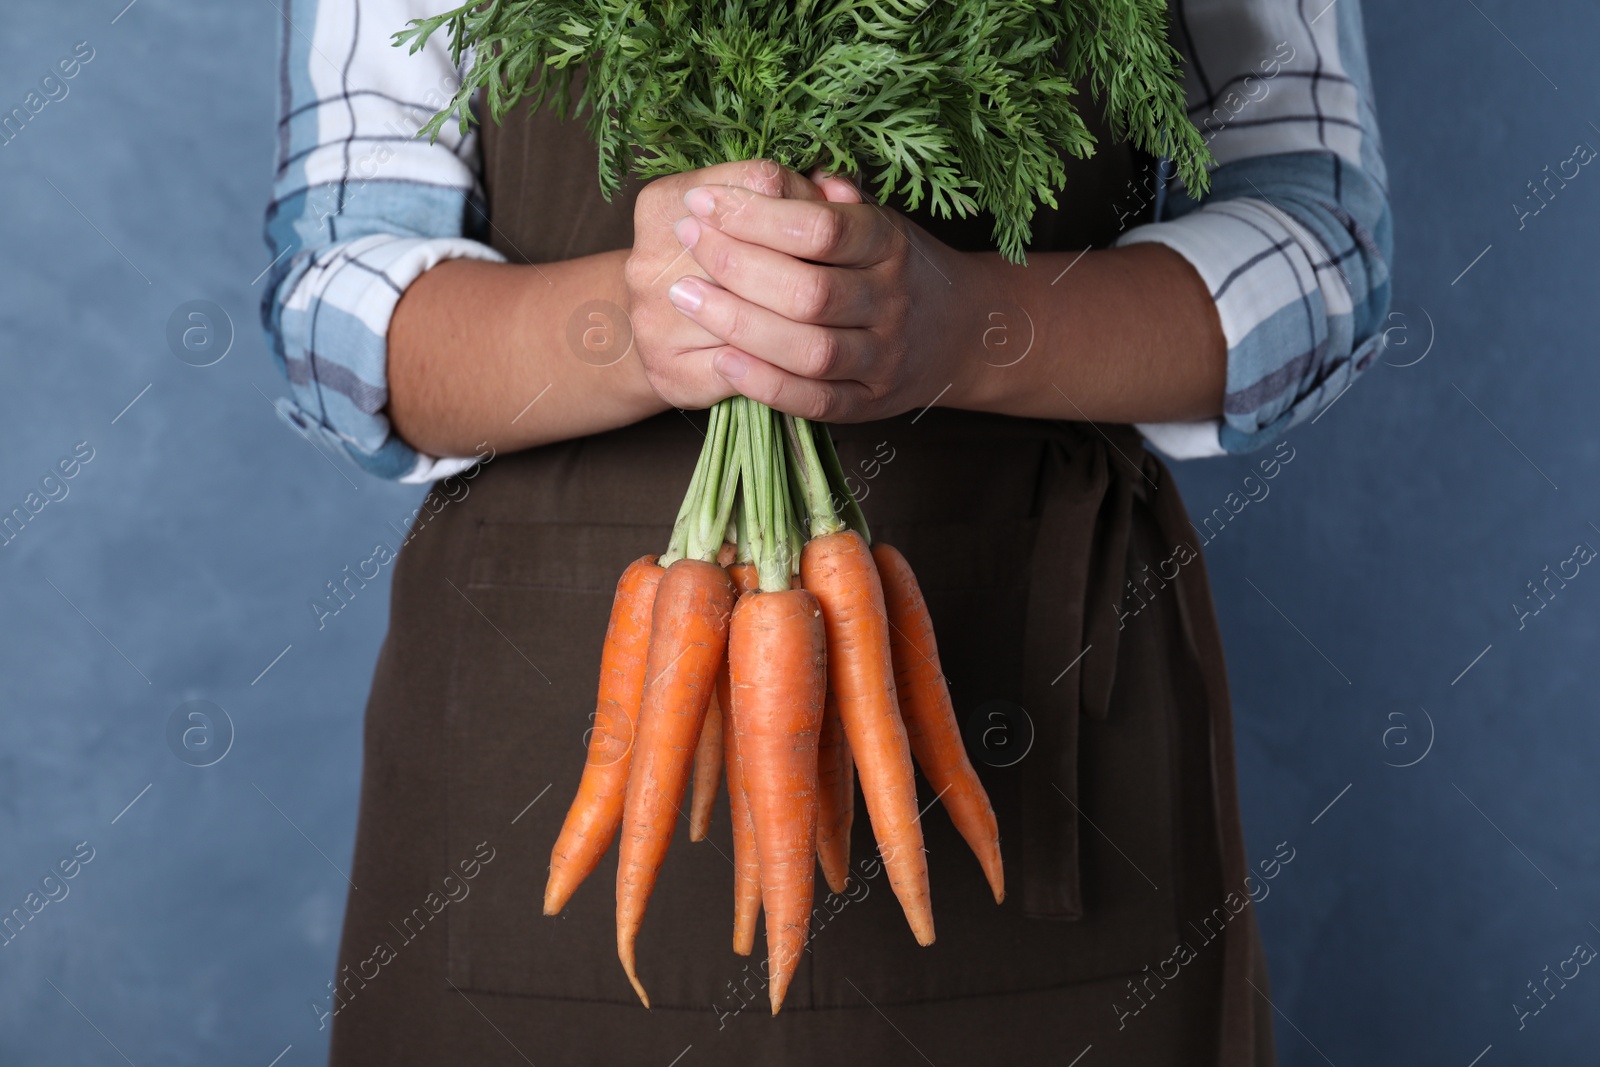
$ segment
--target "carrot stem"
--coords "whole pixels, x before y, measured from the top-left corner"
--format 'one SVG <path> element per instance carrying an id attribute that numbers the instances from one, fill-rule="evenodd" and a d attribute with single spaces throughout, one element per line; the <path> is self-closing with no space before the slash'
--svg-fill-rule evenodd
<path id="1" fill-rule="evenodd" d="M 872 541 L 864 513 L 847 482 L 844 470 L 826 424 L 817 424 L 814 435 L 817 453 L 827 477 L 839 515 L 847 527 L 859 533 L 869 546 Z"/>
<path id="2" fill-rule="evenodd" d="M 732 516 L 741 470 L 735 446 L 739 417 L 731 404 L 724 413 L 723 439 L 720 448 L 718 484 L 715 501 L 715 510 L 711 515 L 707 534 L 714 541 L 713 552 L 720 552 L 732 521 Z"/>
<path id="3" fill-rule="evenodd" d="M 692 522 L 695 503 L 699 498 L 705 475 L 707 447 L 703 446 L 692 475 L 690 483 L 675 521 L 667 549 L 660 558 L 660 565 L 664 568 L 686 556 L 687 537 Z"/>
<path id="4" fill-rule="evenodd" d="M 823 536 L 847 528 L 865 531 L 858 506 L 846 487 L 838 497 L 833 484 L 842 484 L 842 475 L 829 470 L 839 465 L 825 430 L 816 430 L 805 420 L 782 416 L 770 408 L 739 395 L 711 407 L 706 438 L 661 564 L 665 567 L 683 558 L 712 562 L 729 534 L 739 544 L 738 559 L 756 562 L 764 591 L 788 589 L 807 537 Z"/>
<path id="5" fill-rule="evenodd" d="M 709 562 L 715 559 L 726 537 L 739 481 L 735 442 L 738 419 L 735 406 L 730 398 L 711 407 L 705 440 L 670 539 L 668 551 L 661 557 L 663 567 L 682 558 L 691 558 Z"/>
<path id="6" fill-rule="evenodd" d="M 738 497 L 734 513 L 735 540 L 736 550 L 735 559 L 737 563 L 754 564 L 754 554 L 749 525 L 746 515 L 750 499 L 750 489 L 742 483 L 738 490 Z M 747 461 L 748 444 L 746 427 L 742 415 L 739 421 L 738 453 L 741 475 Z"/>
<path id="7" fill-rule="evenodd" d="M 772 430 L 770 450 L 772 469 L 773 500 L 772 527 L 782 572 L 778 591 L 788 589 L 797 570 L 798 557 L 804 543 L 794 505 L 794 495 L 790 489 L 791 482 L 787 448 L 781 440 L 782 428 L 779 414 L 768 409 L 769 420 Z"/>
<path id="8" fill-rule="evenodd" d="M 758 571 L 760 590 L 777 591 L 788 589 L 798 558 L 790 533 L 792 510 L 788 488 L 785 450 L 777 439 L 776 414 L 770 408 L 742 397 L 733 400 L 740 405 L 744 431 L 739 447 L 741 492 L 745 530 Z"/>
<path id="9" fill-rule="evenodd" d="M 812 538 L 826 536 L 845 528 L 836 511 L 826 471 L 819 456 L 810 421 L 785 414 L 783 421 L 792 461 L 792 469 L 796 475 L 804 505 L 809 517 L 809 533 Z"/>
<path id="10" fill-rule="evenodd" d="M 736 483 L 736 470 L 731 478 L 727 469 L 729 453 L 728 442 L 732 408 L 723 402 L 712 407 L 705 448 L 706 467 L 687 540 L 686 553 L 690 558 L 711 562 L 720 549 L 727 523 L 727 512 L 722 505 L 725 497 L 730 511 L 732 489 Z"/>

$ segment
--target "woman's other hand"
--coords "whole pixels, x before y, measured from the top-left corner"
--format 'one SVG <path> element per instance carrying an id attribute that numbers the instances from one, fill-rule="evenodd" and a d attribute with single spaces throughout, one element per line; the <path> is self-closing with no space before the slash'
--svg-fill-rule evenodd
<path id="1" fill-rule="evenodd" d="M 855 187 L 841 177 L 816 175 L 814 185 L 825 197 L 776 196 L 765 188 L 739 189 L 702 180 L 682 184 L 675 235 L 699 269 L 673 280 L 668 295 L 698 345 L 696 385 L 713 399 L 736 391 L 791 414 L 835 423 L 885 418 L 931 404 L 962 377 L 960 351 L 962 337 L 978 352 L 983 327 L 963 322 L 974 310 L 960 282 L 964 258 L 897 213 L 863 201 Z"/>

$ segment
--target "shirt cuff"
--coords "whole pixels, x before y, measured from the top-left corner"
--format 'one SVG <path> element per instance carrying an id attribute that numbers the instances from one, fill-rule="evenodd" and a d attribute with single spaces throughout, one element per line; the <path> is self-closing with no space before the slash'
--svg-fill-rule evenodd
<path id="1" fill-rule="evenodd" d="M 435 458 L 417 452 L 417 463 L 411 472 L 397 479 L 402 483 L 415 484 L 428 484 L 466 470 L 480 462 L 480 457 L 461 458 L 457 457 Z"/>
<path id="2" fill-rule="evenodd" d="M 465 258 L 502 263 L 504 257 L 484 243 L 462 238 L 410 238 L 384 234 L 365 237 L 326 248 L 295 265 L 299 277 L 293 281 L 281 312 L 284 368 L 291 385 L 292 399 L 279 403 L 279 410 L 292 425 L 338 443 L 363 470 L 385 479 L 424 483 L 465 469 L 478 461 L 475 457 L 430 457 L 413 449 L 396 435 L 388 418 L 387 337 L 393 313 L 407 287 L 429 269 L 449 259 Z"/>
<path id="3" fill-rule="evenodd" d="M 1306 381 L 1315 377 L 1333 342 L 1347 343 L 1347 337 L 1330 337 L 1330 325 L 1348 330 L 1352 301 L 1337 264 L 1331 261 L 1319 242 L 1295 219 L 1267 202 L 1246 197 L 1210 202 L 1178 218 L 1144 225 L 1124 233 L 1117 245 L 1158 242 L 1181 254 L 1196 270 L 1214 300 L 1228 350 L 1223 418 L 1210 421 L 1217 442 L 1213 451 L 1191 452 L 1203 436 L 1191 423 L 1182 431 L 1168 423 L 1151 426 L 1158 448 L 1170 440 L 1179 458 L 1247 451 L 1261 445 L 1308 412 L 1298 406 Z"/>
<path id="4" fill-rule="evenodd" d="M 1135 427 L 1147 441 L 1168 457 L 1177 460 L 1183 460 L 1225 455 L 1227 451 L 1221 446 L 1219 433 L 1222 422 L 1219 418 L 1191 422 L 1137 423 Z"/>

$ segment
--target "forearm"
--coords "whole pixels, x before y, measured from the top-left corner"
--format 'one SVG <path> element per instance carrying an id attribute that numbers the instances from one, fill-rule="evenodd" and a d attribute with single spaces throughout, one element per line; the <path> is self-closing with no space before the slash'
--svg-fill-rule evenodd
<path id="1" fill-rule="evenodd" d="M 950 335 L 960 350 L 952 361 L 957 376 L 941 405 L 1024 417 L 1115 422 L 1163 422 L 1209 418 L 1221 415 L 1227 370 L 1227 346 L 1214 303 L 1202 279 L 1182 256 L 1163 246 L 1149 244 L 1084 253 L 1030 253 L 1026 268 L 1007 263 L 995 254 L 964 254 L 951 282 L 966 321 Z"/>
<path id="2" fill-rule="evenodd" d="M 667 408 L 648 384 L 622 308 L 629 304 L 622 273 L 626 250 L 535 266 L 452 259 L 429 270 L 407 288 L 394 313 L 388 332 L 389 417 L 402 440 L 435 456 L 471 456 L 487 442 L 498 454 L 626 426 Z"/>

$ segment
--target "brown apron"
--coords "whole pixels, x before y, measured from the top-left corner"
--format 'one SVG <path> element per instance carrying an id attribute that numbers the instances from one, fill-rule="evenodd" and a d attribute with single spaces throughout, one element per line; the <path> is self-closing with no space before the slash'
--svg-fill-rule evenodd
<path id="1" fill-rule="evenodd" d="M 930 606 L 953 699 L 1001 826 L 1009 897 L 997 908 L 967 847 L 936 805 L 924 820 L 938 939 L 917 948 L 883 875 L 861 801 L 852 842 L 853 886 L 840 898 L 820 886 L 811 944 L 778 1018 L 768 1018 L 760 938 L 752 959 L 731 953 L 732 851 L 724 798 L 707 842 L 692 845 L 681 826 L 650 905 L 637 953 L 654 1009 L 639 1006 L 615 959 L 615 848 L 558 918 L 539 915 L 550 850 L 582 769 L 601 644 L 616 578 L 633 558 L 662 549 L 702 440 L 704 413 L 668 413 L 624 429 L 493 459 L 474 474 L 435 488 L 396 565 L 390 622 L 367 711 L 361 813 L 336 988 L 324 1005 L 336 1064 L 762 1064 L 1068 1063 L 1092 1045 L 1086 1064 L 1272 1064 L 1266 979 L 1246 887 L 1225 668 L 1199 548 L 1169 473 L 1129 427 L 1036 421 L 939 409 L 833 430 L 876 537 L 897 545 L 916 569 Z M 633 184 L 611 204 L 597 193 L 594 152 L 581 127 L 543 112 L 483 130 L 492 243 L 512 261 L 552 261 L 631 245 Z M 1074 251 L 1115 237 L 1119 205 L 1140 197 L 1135 157 L 1105 136 L 1100 154 L 1072 167 L 1066 210 L 1040 212 L 1033 248 Z M 990 248 L 988 220 L 951 223 L 913 216 L 956 248 Z"/>

